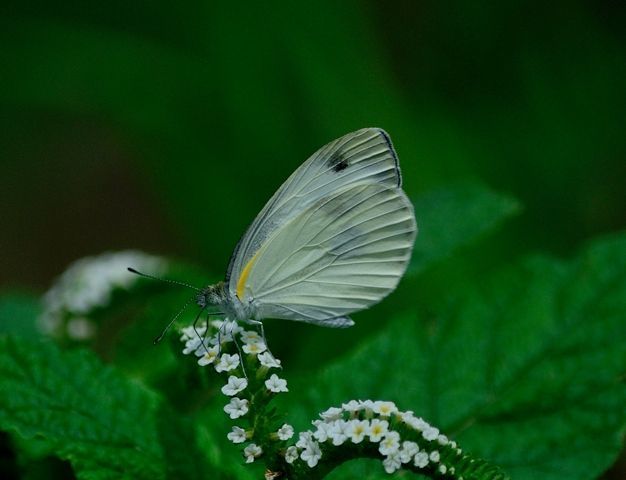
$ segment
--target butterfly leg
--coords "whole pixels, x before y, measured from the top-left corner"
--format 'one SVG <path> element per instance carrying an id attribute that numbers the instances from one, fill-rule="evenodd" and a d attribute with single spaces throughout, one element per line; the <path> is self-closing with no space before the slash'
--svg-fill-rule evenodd
<path id="1" fill-rule="evenodd" d="M 237 342 L 236 336 L 233 332 L 232 334 L 232 338 L 235 345 L 239 354 L 241 368 L 244 376 L 248 381 L 248 378 L 246 370 L 244 364 L 244 356 L 238 341 Z"/>
<path id="2" fill-rule="evenodd" d="M 196 316 L 192 325 L 192 327 L 195 333 L 200 340 L 201 344 L 204 348 L 206 353 L 209 353 L 206 344 L 205 340 L 206 336 L 206 331 L 204 332 L 204 336 L 201 336 L 197 329 L 197 324 L 202 314 L 205 310 L 205 308 L 201 308 L 197 315 Z"/>
<path id="3" fill-rule="evenodd" d="M 268 352 L 274 358 L 276 358 L 269 348 L 268 342 L 267 342 L 265 334 L 263 322 L 258 320 L 250 319 L 246 321 L 251 324 L 256 325 L 259 329 L 261 333 L 261 336 Z"/>

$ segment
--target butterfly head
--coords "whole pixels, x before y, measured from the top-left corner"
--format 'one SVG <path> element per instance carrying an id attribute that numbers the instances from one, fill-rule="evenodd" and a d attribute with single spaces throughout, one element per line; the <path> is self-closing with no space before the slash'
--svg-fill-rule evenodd
<path id="1" fill-rule="evenodd" d="M 222 304 L 224 300 L 225 294 L 225 286 L 224 282 L 220 282 L 214 285 L 210 285 L 203 288 L 199 291 L 196 297 L 196 303 L 203 309 L 210 306 L 216 306 Z"/>

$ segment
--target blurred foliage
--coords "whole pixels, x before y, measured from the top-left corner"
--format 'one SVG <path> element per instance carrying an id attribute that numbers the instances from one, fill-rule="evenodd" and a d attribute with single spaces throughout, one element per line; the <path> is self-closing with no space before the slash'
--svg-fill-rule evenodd
<path id="1" fill-rule="evenodd" d="M 606 284 L 602 278 L 576 292 L 561 283 L 584 284 L 584 275 L 613 275 L 620 264 L 617 252 L 608 265 L 597 249 L 609 249 L 608 240 L 569 263 L 542 257 L 505 267 L 523 254 L 539 250 L 569 258 L 591 237 L 626 225 L 626 88 L 626 9 L 622 3 L 605 1 L 508 2 L 358 1 L 301 3 L 163 2 L 8 2 L 0 4 L 0 144 L 2 148 L 0 208 L 3 268 L 0 274 L 0 333 L 22 337 L 12 342 L 35 342 L 39 336 L 34 320 L 41 308 L 36 297 L 73 259 L 107 250 L 137 248 L 191 261 L 200 268 L 173 270 L 173 277 L 206 284 L 221 277 L 237 239 L 275 189 L 313 150 L 344 133 L 366 126 L 381 126 L 390 133 L 400 157 L 406 193 L 414 200 L 420 229 L 411 273 L 384 303 L 356 316 L 357 326 L 345 331 L 330 331 L 293 323 L 267 322 L 273 351 L 284 360 L 289 381 L 327 381 L 321 372 L 341 356 L 335 372 L 347 367 L 357 353 L 389 344 L 395 332 L 411 329 L 430 347 L 426 350 L 397 334 L 407 345 L 403 369 L 423 368 L 441 328 L 465 328 L 465 338 L 477 342 L 476 360 L 490 357 L 507 369 L 529 359 L 533 331 L 567 322 L 585 296 Z M 214 423 L 198 425 L 198 444 L 212 465 L 229 465 L 234 476 L 245 475 L 232 448 L 224 443 L 225 426 L 219 410 L 212 418 L 205 397 L 211 383 L 192 366 L 181 364 L 167 346 L 153 347 L 150 342 L 187 299 L 181 293 L 149 287 L 120 298 L 114 309 L 103 313 L 104 329 L 90 346 L 117 370 L 122 383 L 133 389 L 136 381 L 149 386 L 156 402 Z M 596 356 L 575 342 L 588 335 L 590 343 L 617 340 L 623 324 L 603 311 L 596 323 L 563 332 L 563 341 L 573 341 L 570 366 L 580 362 L 581 400 L 587 406 L 591 364 L 605 375 L 625 370 L 616 357 Z M 53 446 L 36 447 L 13 434 L 0 439 L 8 463 L 30 478 L 40 478 L 52 469 L 66 479 L 67 467 L 46 456 Z M 445 370 L 464 392 L 429 394 L 430 403 L 401 395 L 406 408 L 425 409 L 447 428 L 455 422 L 442 416 L 451 395 L 471 409 L 487 392 L 473 387 L 463 359 Z M 509 450 L 495 450 L 492 442 L 504 441 L 509 429 L 494 421 L 492 429 L 480 423 L 462 433 L 468 444 L 511 467 L 516 458 L 505 455 L 527 445 L 521 440 Z M 588 446 L 596 473 L 609 466 L 619 444 L 608 406 L 591 403 L 590 410 L 607 411 L 605 420 L 591 414 L 580 421 L 591 430 L 604 425 L 607 444 Z M 423 385 L 401 369 L 378 365 L 400 390 L 387 393 L 405 395 Z M 559 441 L 599 437 L 558 423 L 557 416 L 545 420 Z M 566 388 L 545 380 L 546 409 L 569 406 Z M 477 311 L 467 318 L 450 306 L 450 296 Z M 490 237 L 484 236 L 518 210 L 517 198 L 524 211 Z M 497 327 L 482 325 L 499 308 L 504 322 Z M 488 342 L 502 329 L 513 338 L 498 346 Z M 74 361 L 44 349 L 67 370 Z M 561 456 L 577 468 L 575 449 Z M 493 389 L 506 371 L 492 370 Z M 38 355 L 39 347 L 21 347 L 25 355 Z M 521 398 L 507 406 L 513 412 L 525 405 Z M 187 425 L 172 426 L 184 437 Z M 590 310 L 607 306 L 589 301 Z M 166 455 L 179 453 L 167 443 Z M 517 285 L 521 297 L 508 296 Z M 485 182 L 503 195 L 482 187 Z M 188 311 L 181 321 L 194 319 Z M 549 302 L 560 308 L 550 313 Z"/>
<path id="2" fill-rule="evenodd" d="M 623 441 L 626 389 L 623 379 L 626 369 L 626 331 L 623 327 L 626 309 L 626 235 L 596 241 L 575 260 L 569 263 L 539 256 L 528 258 L 486 280 L 485 284 L 454 295 L 445 311 L 425 320 L 411 311 L 396 319 L 395 323 L 348 356 L 317 375 L 305 379 L 294 392 L 309 390 L 308 396 L 300 396 L 291 409 L 292 419 L 300 417 L 300 426 L 305 427 L 311 411 L 318 411 L 356 397 L 397 399 L 401 409 L 414 409 L 461 443 L 468 450 L 478 452 L 500 465 L 515 479 L 593 479 L 615 460 Z"/>

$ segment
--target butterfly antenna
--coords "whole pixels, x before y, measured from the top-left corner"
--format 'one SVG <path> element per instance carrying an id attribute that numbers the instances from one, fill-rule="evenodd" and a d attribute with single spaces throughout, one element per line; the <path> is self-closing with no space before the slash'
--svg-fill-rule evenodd
<path id="1" fill-rule="evenodd" d="M 180 316 L 189 305 L 195 298 L 194 296 L 189 298 L 178 313 L 174 316 L 164 329 L 159 336 L 154 339 L 153 343 L 154 345 L 158 344 L 162 340 L 169 329 L 173 324 Z"/>
<path id="2" fill-rule="evenodd" d="M 147 274 L 140 272 L 135 269 L 131 267 L 127 267 L 127 270 L 132 273 L 143 277 L 163 282 L 177 285 L 186 287 L 194 290 L 198 292 L 202 290 L 201 289 L 192 285 L 182 282 L 174 280 L 160 278 L 152 275 Z"/>

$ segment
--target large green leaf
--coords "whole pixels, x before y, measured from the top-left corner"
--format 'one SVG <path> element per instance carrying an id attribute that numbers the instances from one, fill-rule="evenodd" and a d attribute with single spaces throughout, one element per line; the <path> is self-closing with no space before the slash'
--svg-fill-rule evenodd
<path id="1" fill-rule="evenodd" d="M 448 310 L 426 321 L 408 313 L 358 351 L 313 379 L 308 379 L 310 394 L 305 404 L 292 410 L 301 420 L 314 412 L 353 398 L 380 398 L 397 401 L 401 409 L 412 409 L 459 441 L 464 448 L 501 466 L 515 479 L 593 479 L 614 462 L 620 450 L 626 419 L 626 387 L 624 380 L 626 368 L 626 236 L 616 236 L 595 243 L 578 258 L 568 263 L 542 257 L 531 258 L 457 297 Z"/>
<path id="2" fill-rule="evenodd" d="M 158 398 L 141 387 L 122 377 L 114 370 L 104 366 L 88 351 L 62 352 L 51 344 L 30 342 L 16 338 L 6 337 L 0 339 L 0 412 L 0 427 L 28 438 L 43 438 L 53 445 L 57 455 L 70 461 L 81 479 L 103 479 L 127 477 L 152 479 L 165 477 L 165 455 L 158 441 L 159 433 L 155 417 L 159 405 Z"/>
<path id="3" fill-rule="evenodd" d="M 504 220 L 520 211 L 520 203 L 508 196 L 499 194 L 480 184 L 467 182 L 437 189 L 418 198 L 414 202 L 419 231 L 419 235 L 414 248 L 408 273 L 418 273 L 433 263 L 450 255 L 461 246 L 469 244 L 499 226 Z"/>

